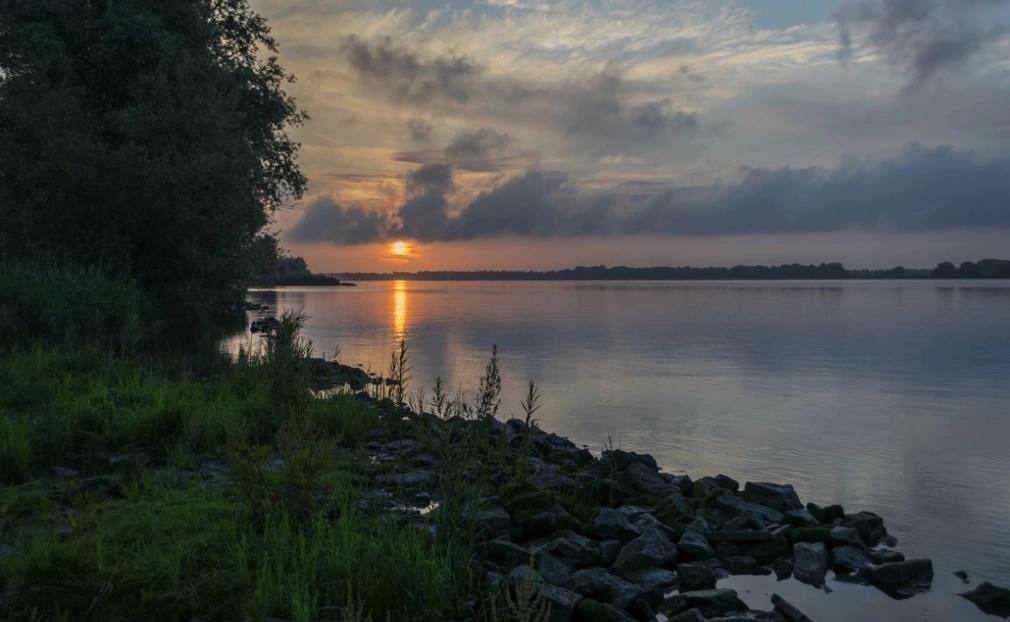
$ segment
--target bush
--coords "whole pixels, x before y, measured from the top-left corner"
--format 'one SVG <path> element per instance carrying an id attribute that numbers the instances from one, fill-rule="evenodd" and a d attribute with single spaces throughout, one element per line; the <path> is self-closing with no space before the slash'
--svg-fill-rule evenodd
<path id="1" fill-rule="evenodd" d="M 141 295 L 131 280 L 107 276 L 97 270 L 70 267 L 50 268 L 18 263 L 0 264 L 0 343 L 18 345 L 36 344 L 63 347 L 103 346 L 121 350 L 132 349 L 141 335 Z"/>

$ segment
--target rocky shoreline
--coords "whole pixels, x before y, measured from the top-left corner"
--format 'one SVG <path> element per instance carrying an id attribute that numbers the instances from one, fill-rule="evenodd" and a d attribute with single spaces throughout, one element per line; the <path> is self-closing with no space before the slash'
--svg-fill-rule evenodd
<path id="1" fill-rule="evenodd" d="M 401 409 L 410 426 L 394 438 L 377 433 L 368 447 L 372 461 L 401 465 L 399 469 L 377 478 L 361 503 L 384 505 L 385 510 L 410 514 L 419 527 L 434 531 L 442 464 L 424 440 L 432 429 L 445 431 L 455 443 L 471 430 L 490 436 L 507 447 L 509 464 L 528 473 L 523 485 L 508 487 L 503 494 L 481 498 L 476 516 L 479 562 L 488 588 L 503 588 L 529 602 L 529 611 L 540 611 L 545 621 L 589 621 L 664 620 L 680 622 L 764 620 L 799 622 L 810 619 L 785 599 L 773 594 L 768 610 L 751 610 L 732 589 L 718 589 L 717 580 L 739 574 L 770 574 L 822 587 L 830 570 L 838 580 L 870 586 L 900 600 L 931 589 L 934 567 L 929 559 L 905 559 L 880 516 L 868 511 L 850 512 L 838 505 L 803 504 L 791 485 L 765 482 L 740 483 L 725 475 L 701 477 L 664 473 L 651 456 L 618 449 L 603 450 L 598 456 L 564 437 L 528 426 L 522 421 L 446 419 Z M 977 599 L 973 591 L 965 595 L 972 603 L 984 599 L 995 615 L 1006 615 L 1007 591 L 984 583 Z M 506 480 L 508 473 L 493 474 L 491 479 Z"/>

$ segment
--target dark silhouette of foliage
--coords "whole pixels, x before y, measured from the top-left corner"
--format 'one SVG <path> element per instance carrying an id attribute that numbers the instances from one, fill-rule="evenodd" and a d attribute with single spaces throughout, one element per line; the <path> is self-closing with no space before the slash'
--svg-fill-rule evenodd
<path id="1" fill-rule="evenodd" d="M 218 309 L 237 297 L 253 269 L 257 236 L 277 208 L 302 195 L 307 182 L 296 165 L 297 145 L 286 132 L 305 118 L 282 88 L 292 79 L 276 61 L 276 44 L 264 19 L 253 12 L 245 0 L 0 0 L 0 243 L 0 259 L 75 264 L 133 278 L 151 301 L 182 311 L 201 313 Z"/>

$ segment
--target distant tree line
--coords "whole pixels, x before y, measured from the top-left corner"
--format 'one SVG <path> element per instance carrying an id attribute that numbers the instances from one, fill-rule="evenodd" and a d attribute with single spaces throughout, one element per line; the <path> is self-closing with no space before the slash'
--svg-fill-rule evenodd
<path id="1" fill-rule="evenodd" d="M 574 268 L 550 271 L 432 271 L 377 273 L 341 273 L 342 279 L 359 281 L 400 279 L 411 280 L 531 280 L 535 281 L 566 280 L 824 280 L 871 279 L 981 278 L 1010 278 L 1010 261 L 987 259 L 976 263 L 966 262 L 958 269 L 948 262 L 939 265 L 933 270 L 903 268 L 847 270 L 842 263 L 823 263 L 815 265 L 785 264 L 777 266 L 743 265 L 728 267 L 694 267 L 690 266 L 672 267 L 580 266 Z M 950 275 L 944 266 L 948 266 L 955 272 Z"/>

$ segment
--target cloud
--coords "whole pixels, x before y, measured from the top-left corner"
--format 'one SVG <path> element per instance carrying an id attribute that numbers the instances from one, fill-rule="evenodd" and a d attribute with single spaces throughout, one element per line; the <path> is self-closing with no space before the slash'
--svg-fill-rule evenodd
<path id="1" fill-rule="evenodd" d="M 484 158 L 494 153 L 502 153 L 513 141 L 512 137 L 508 134 L 489 127 L 483 127 L 473 131 L 461 131 L 446 148 L 446 153 L 449 157 L 463 159 L 471 159 Z"/>
<path id="2" fill-rule="evenodd" d="M 471 59 L 464 56 L 445 56 L 427 59 L 405 48 L 394 45 L 391 37 L 384 37 L 370 43 L 351 35 L 344 40 L 341 50 L 358 76 L 381 88 L 396 101 L 423 103 L 438 99 L 443 99 L 462 103 L 469 100 L 474 79 L 480 71 Z"/>
<path id="3" fill-rule="evenodd" d="M 531 170 L 513 177 L 484 192 L 451 216 L 447 196 L 453 189 L 451 168 L 446 164 L 419 168 L 406 180 L 410 198 L 399 208 L 400 227 L 387 227 L 380 218 L 326 204 L 311 204 L 295 231 L 311 231 L 337 242 L 377 240 L 392 235 L 413 237 L 423 241 L 471 239 L 511 234 L 538 237 L 625 234 L 715 235 L 736 234 L 813 233 L 853 230 L 883 232 L 915 232 L 978 228 L 1010 228 L 1010 157 L 982 160 L 972 152 L 945 147 L 929 148 L 912 144 L 892 158 L 881 160 L 848 160 L 835 168 L 745 168 L 737 181 L 695 186 L 622 183 L 608 190 L 588 190 L 564 174 Z"/>
<path id="4" fill-rule="evenodd" d="M 295 226 L 285 232 L 285 237 L 293 242 L 312 243 L 353 244 L 370 242 L 387 237 L 391 226 L 385 213 L 366 210 L 356 206 L 340 206 L 329 197 L 322 197 L 313 201 L 304 208 L 302 217 Z"/>
<path id="5" fill-rule="evenodd" d="M 886 57 L 893 64 L 911 73 L 908 88 L 914 88 L 924 83 L 941 71 L 959 65 L 980 52 L 1007 31 L 1007 14 L 1002 10 L 1010 6 L 1010 0 L 859 0 L 846 5 L 834 15 L 839 31 L 841 57 L 846 60 L 852 53 L 854 34 L 864 35 L 872 48 Z"/>
<path id="6" fill-rule="evenodd" d="M 428 122 L 423 119 L 417 118 L 413 118 L 408 120 L 407 124 L 408 134 L 410 141 L 416 143 L 428 143 L 432 140 L 433 126 Z"/>
<path id="7" fill-rule="evenodd" d="M 493 172 L 516 167 L 522 164 L 524 160 L 536 156 L 532 152 L 516 153 L 508 153 L 509 146 L 514 142 L 512 136 L 489 127 L 483 127 L 478 129 L 460 131 L 444 149 L 427 149 L 396 152 L 392 157 L 396 161 L 427 165 L 448 163 L 457 169 L 474 172 Z"/>

